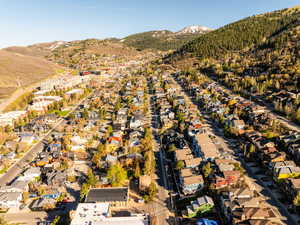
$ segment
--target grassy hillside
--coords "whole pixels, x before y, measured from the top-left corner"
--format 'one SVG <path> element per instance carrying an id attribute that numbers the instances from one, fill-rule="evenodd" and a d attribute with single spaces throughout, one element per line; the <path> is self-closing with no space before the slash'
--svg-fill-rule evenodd
<path id="1" fill-rule="evenodd" d="M 44 57 L 50 54 L 53 48 L 54 48 L 60 44 L 62 42 L 59 42 L 55 41 L 57 42 L 42 43 L 26 46 L 13 46 L 2 49 L 11 52 L 18 53 L 24 55 L 32 56 L 37 57 Z"/>
<path id="2" fill-rule="evenodd" d="M 28 56 L 10 52 L 4 50 L 0 50 L 0 88 L 13 88 L 19 86 L 17 85 L 25 86 L 43 79 L 50 75 L 54 74 L 58 67 L 52 63 L 40 58 L 36 57 Z"/>
<path id="3" fill-rule="evenodd" d="M 167 30 L 162 30 L 164 31 L 152 31 L 140 33 L 132 35 L 129 36 L 121 40 L 127 45 L 133 47 L 140 50 L 151 49 L 162 50 L 160 51 L 174 50 L 182 46 L 188 42 L 202 35 L 200 34 L 185 34 L 177 35 L 177 34 Z"/>

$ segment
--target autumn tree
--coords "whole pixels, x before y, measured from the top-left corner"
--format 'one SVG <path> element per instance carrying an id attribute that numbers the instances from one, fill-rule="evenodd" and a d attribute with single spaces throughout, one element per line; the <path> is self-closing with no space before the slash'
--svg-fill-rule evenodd
<path id="1" fill-rule="evenodd" d="M 135 178 L 139 178 L 141 175 L 141 173 L 140 164 L 137 160 L 134 172 L 134 176 Z"/>
<path id="2" fill-rule="evenodd" d="M 152 151 L 147 151 L 145 154 L 145 159 L 144 170 L 144 174 L 147 175 L 152 175 L 155 171 L 155 159 L 154 152 Z"/>
<path id="3" fill-rule="evenodd" d="M 296 206 L 300 206 L 300 193 L 299 191 L 293 200 L 293 205 Z"/>
<path id="4" fill-rule="evenodd" d="M 87 182 L 89 185 L 94 187 L 98 182 L 98 179 L 94 174 L 92 170 L 92 169 L 89 168 L 87 176 Z"/>
<path id="5" fill-rule="evenodd" d="M 84 183 L 81 188 L 80 195 L 80 199 L 83 200 L 86 196 L 90 188 L 90 185 L 88 183 Z"/>
<path id="6" fill-rule="evenodd" d="M 158 192 L 158 189 L 156 183 L 152 181 L 149 186 L 149 189 L 148 190 L 149 196 L 151 200 L 155 197 Z"/>
<path id="7" fill-rule="evenodd" d="M 181 170 L 184 166 L 184 162 L 182 160 L 178 160 L 180 161 L 177 161 L 176 165 L 176 169 L 179 170 Z"/>
<path id="8" fill-rule="evenodd" d="M 120 163 L 116 163 L 118 164 L 111 165 L 108 171 L 107 176 L 108 179 L 113 187 L 119 187 L 124 185 L 127 180 L 127 172 L 122 166 Z"/>
<path id="9" fill-rule="evenodd" d="M 207 163 L 203 166 L 202 171 L 205 178 L 206 176 L 206 178 L 213 172 L 213 168 L 211 167 L 211 163 L 209 162 Z"/>

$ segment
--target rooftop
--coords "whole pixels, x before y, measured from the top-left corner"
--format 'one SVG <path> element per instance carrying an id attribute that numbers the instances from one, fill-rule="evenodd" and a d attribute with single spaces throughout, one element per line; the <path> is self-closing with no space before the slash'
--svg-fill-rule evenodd
<path id="1" fill-rule="evenodd" d="M 122 187 L 120 188 L 96 188 L 90 189 L 90 190 L 87 195 L 85 202 L 89 203 L 98 202 L 106 202 L 127 201 L 128 199 L 128 188 L 126 187 Z"/>
<path id="2" fill-rule="evenodd" d="M 204 181 L 202 175 L 200 175 L 196 176 L 184 177 L 183 180 L 184 185 L 190 185 L 194 184 L 203 183 Z"/>
<path id="3" fill-rule="evenodd" d="M 80 224 L 89 224 L 89 222 L 95 222 L 95 221 L 103 219 L 104 217 L 108 216 L 109 212 L 109 203 L 81 203 L 79 204 L 78 204 L 74 217 L 71 223 L 71 225 Z"/>

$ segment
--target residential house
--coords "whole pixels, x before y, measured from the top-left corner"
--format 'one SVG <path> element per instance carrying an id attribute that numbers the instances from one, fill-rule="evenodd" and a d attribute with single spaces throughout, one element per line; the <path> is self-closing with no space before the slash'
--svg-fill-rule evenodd
<path id="1" fill-rule="evenodd" d="M 46 174 L 46 184 L 49 185 L 55 186 L 58 187 L 63 185 L 67 178 L 67 174 L 66 171 L 62 171 L 58 170 L 59 171 L 54 170 Z"/>
<path id="2" fill-rule="evenodd" d="M 122 141 L 121 137 L 117 136 L 111 136 L 108 140 L 108 145 L 107 145 L 109 152 L 112 152 L 121 146 L 122 142 Z"/>
<path id="3" fill-rule="evenodd" d="M 218 157 L 219 154 L 217 149 L 215 145 L 210 138 L 207 133 L 197 133 L 194 137 L 193 142 L 192 142 L 194 153 L 195 151 L 196 156 L 200 157 L 200 156 L 204 158 L 202 159 L 213 159 L 217 157 Z"/>
<path id="4" fill-rule="evenodd" d="M 183 216 L 186 217 L 192 218 L 193 217 L 200 216 L 211 211 L 214 207 L 214 203 L 211 197 L 207 196 L 202 196 L 193 201 L 191 201 L 191 204 L 186 207 L 186 212 L 184 212 Z"/>
<path id="5" fill-rule="evenodd" d="M 141 115 L 135 115 L 137 116 L 133 116 L 130 121 L 129 126 L 131 129 L 135 129 L 142 128 L 143 124 L 143 116 Z"/>
<path id="6" fill-rule="evenodd" d="M 55 207 L 56 201 L 55 199 L 47 198 L 40 198 L 35 200 L 30 204 L 29 208 L 33 211 L 43 211 L 48 208 Z"/>
<path id="7" fill-rule="evenodd" d="M 270 224 L 282 224 L 281 218 L 282 219 L 280 212 L 275 208 L 268 208 L 254 207 L 250 207 L 248 208 L 244 208 L 233 212 L 233 225 L 241 224 L 241 222 L 245 222 L 251 220 L 255 221 L 253 220 L 263 220 L 271 222 Z"/>
<path id="8" fill-rule="evenodd" d="M 204 186 L 204 180 L 202 176 L 203 175 L 194 175 L 196 176 L 185 177 L 182 179 L 181 188 L 182 186 L 182 191 L 185 195 L 189 194 L 193 194 L 198 191 L 202 189 Z"/>
<path id="9" fill-rule="evenodd" d="M 296 178 L 300 177 L 300 168 L 298 167 L 282 167 L 284 168 L 279 168 L 274 170 L 274 177 L 279 180 L 281 179 L 292 178 Z"/>
<path id="10" fill-rule="evenodd" d="M 36 120 L 35 118 L 33 122 L 35 123 L 42 124 L 53 124 L 57 123 L 58 119 L 59 119 L 57 115 L 53 113 L 50 114 L 42 115 L 36 118 Z"/>
<path id="11" fill-rule="evenodd" d="M 25 134 L 20 134 L 20 142 L 22 143 L 24 143 L 28 145 L 34 144 L 32 143 L 37 140 L 37 139 L 36 135 L 35 135 L 31 133 L 23 133 Z"/>
<path id="12" fill-rule="evenodd" d="M 41 171 L 39 167 L 30 167 L 29 169 L 25 171 L 23 175 L 26 178 L 24 179 L 31 180 L 33 179 L 41 176 Z"/>
<path id="13" fill-rule="evenodd" d="M 232 121 L 231 119 L 230 127 L 232 127 L 235 131 L 239 132 L 239 133 L 243 131 L 245 127 L 245 122 L 243 120 L 239 119 L 233 119 Z"/>
<path id="14" fill-rule="evenodd" d="M 263 162 L 280 162 L 284 161 L 286 157 L 286 153 L 278 151 L 275 147 L 267 147 L 265 148 L 259 152 L 258 153 L 259 159 Z"/>
<path id="15" fill-rule="evenodd" d="M 192 154 L 191 150 L 188 148 L 184 149 L 176 150 L 174 152 L 174 157 L 176 161 L 183 160 L 193 159 L 195 157 Z"/>
<path id="16" fill-rule="evenodd" d="M 241 172 L 239 171 L 235 171 L 235 170 L 233 171 L 224 171 L 222 172 L 222 176 L 218 176 L 218 175 L 213 179 L 213 183 L 214 183 L 216 189 L 219 189 L 236 184 L 239 180 L 241 177 Z"/>
<path id="17" fill-rule="evenodd" d="M 21 175 L 21 177 L 19 177 L 15 180 L 9 185 L 0 187 L 0 192 L 18 192 L 22 193 L 28 191 L 28 188 L 29 180 L 23 180 Z"/>
<path id="18" fill-rule="evenodd" d="M 189 177 L 194 175 L 193 170 L 190 168 L 184 168 L 180 170 L 180 177 L 182 180 L 182 182 L 184 177 Z"/>
<path id="19" fill-rule="evenodd" d="M 197 158 L 193 158 L 184 160 L 185 167 L 188 168 L 195 168 L 199 166 L 200 166 L 201 162 L 202 162 L 202 158 L 198 157 Z"/>

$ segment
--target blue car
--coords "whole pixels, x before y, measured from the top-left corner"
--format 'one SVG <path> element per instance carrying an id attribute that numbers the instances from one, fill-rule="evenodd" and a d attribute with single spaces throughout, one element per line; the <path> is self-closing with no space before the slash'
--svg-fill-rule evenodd
<path id="1" fill-rule="evenodd" d="M 219 223 L 217 221 L 205 219 L 199 219 L 196 224 L 199 225 L 219 225 Z"/>

